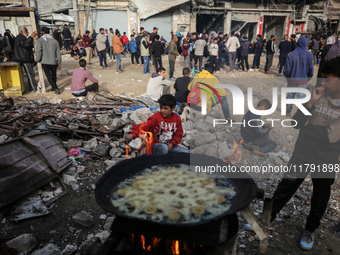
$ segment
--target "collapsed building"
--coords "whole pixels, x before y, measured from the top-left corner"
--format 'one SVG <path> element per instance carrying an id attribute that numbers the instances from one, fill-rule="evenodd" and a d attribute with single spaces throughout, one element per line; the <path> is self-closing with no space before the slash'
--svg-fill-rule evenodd
<path id="1" fill-rule="evenodd" d="M 164 36 L 166 40 L 170 40 L 170 31 L 179 32 L 184 35 L 188 32 L 207 33 L 212 31 L 227 33 L 233 31 L 243 33 L 253 40 L 259 34 L 266 38 L 275 33 L 278 41 L 286 34 L 290 35 L 297 33 L 321 31 L 332 33 L 339 33 L 340 5 L 340 0 L 242 0 L 238 1 L 222 0 L 174 0 L 170 1 L 152 0 L 145 1 L 141 0 L 120 0 L 116 1 L 108 0 L 57 0 L 0 0 L 0 4 L 13 6 L 26 5 L 36 7 L 40 25 L 48 26 L 52 28 L 58 25 L 69 24 L 75 35 L 82 34 L 87 30 L 95 29 L 97 32 L 100 27 L 117 29 L 128 34 L 138 30 L 142 27 L 151 32 L 153 27 L 157 25 L 160 34 Z M 0 34 L 6 28 L 11 28 L 15 32 L 15 26 L 26 22 L 19 22 L 7 17 L 0 17 Z"/>

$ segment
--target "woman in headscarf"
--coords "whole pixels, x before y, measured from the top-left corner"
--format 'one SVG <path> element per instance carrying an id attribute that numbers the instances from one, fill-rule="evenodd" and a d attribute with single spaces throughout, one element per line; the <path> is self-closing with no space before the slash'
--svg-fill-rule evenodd
<path id="1" fill-rule="evenodd" d="M 317 87 L 321 86 L 322 78 L 321 71 L 323 67 L 324 63 L 330 59 L 334 58 L 338 56 L 340 52 L 336 55 L 332 57 L 329 58 L 328 53 L 335 43 L 336 41 L 335 36 L 329 36 L 326 41 L 326 45 L 323 48 L 321 54 L 321 59 L 318 72 L 317 79 L 316 87 Z M 334 53 L 338 52 L 338 51 L 334 49 L 333 51 Z M 340 43 L 339 39 L 337 42 L 339 42 Z M 333 53 L 330 54 L 333 55 Z M 327 60 L 326 58 L 327 55 Z"/>

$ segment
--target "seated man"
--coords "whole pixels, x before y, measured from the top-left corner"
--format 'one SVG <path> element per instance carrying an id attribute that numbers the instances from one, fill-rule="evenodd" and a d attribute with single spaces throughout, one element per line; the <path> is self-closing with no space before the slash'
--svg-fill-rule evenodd
<path id="1" fill-rule="evenodd" d="M 157 74 L 155 73 L 152 74 L 147 86 L 146 95 L 147 96 L 149 96 L 152 100 L 157 101 L 162 95 L 166 94 L 170 94 L 170 87 L 172 84 L 170 81 L 165 79 L 166 73 L 166 69 L 162 67 L 161 67 L 157 69 Z"/>
<path id="2" fill-rule="evenodd" d="M 218 98 L 216 94 L 209 87 L 213 88 L 217 92 L 220 97 L 222 104 L 222 109 L 224 116 L 227 121 L 231 120 L 228 103 L 226 95 L 226 90 L 222 88 L 215 89 L 215 84 L 221 84 L 220 80 L 214 75 L 215 72 L 212 64 L 209 63 L 205 65 L 205 69 L 201 72 L 192 80 L 188 86 L 188 90 L 194 92 L 196 85 L 203 89 L 201 93 L 208 94 L 204 91 L 207 91 L 214 96 L 215 102 L 211 100 L 213 99 L 207 94 L 207 110 L 210 111 L 212 107 L 214 107 L 216 102 L 217 104 L 220 103 Z M 195 100 L 199 102 L 194 102 L 193 98 L 192 93 L 189 93 L 188 102 L 191 107 L 196 110 L 201 110 L 201 99 Z"/>
<path id="3" fill-rule="evenodd" d="M 82 56 L 82 54 L 80 52 L 78 47 L 74 45 L 72 48 L 71 53 L 70 53 L 72 57 L 76 60 L 79 60 Z"/>
<path id="4" fill-rule="evenodd" d="M 190 77 L 190 69 L 188 68 L 184 68 L 182 74 L 183 72 L 183 77 L 177 78 L 175 82 L 174 87 L 176 91 L 175 96 L 177 102 L 182 103 L 187 103 L 187 98 L 190 91 L 188 90 L 188 86 L 192 79 Z"/>
<path id="5" fill-rule="evenodd" d="M 146 132 L 152 132 L 152 154 L 157 155 L 166 154 L 171 151 L 176 152 L 187 153 L 191 152 L 187 148 L 178 146 L 181 141 L 183 137 L 183 131 L 181 117 L 173 112 L 176 107 L 176 100 L 174 96 L 169 94 L 167 94 L 160 97 L 158 101 L 161 110 L 148 118 L 147 122 L 136 125 L 133 126 L 131 131 L 125 138 L 125 142 L 129 142 L 133 139 L 138 138 L 141 129 Z"/>
<path id="6" fill-rule="evenodd" d="M 86 96 L 89 91 L 98 92 L 99 87 L 98 84 L 98 80 L 92 76 L 88 70 L 86 70 L 86 60 L 82 59 L 80 60 L 79 61 L 79 68 L 75 69 L 73 73 L 71 90 L 73 95 L 77 97 L 82 96 Z M 88 86 L 84 86 L 87 80 L 88 79 L 93 82 L 93 84 Z"/>
<path id="7" fill-rule="evenodd" d="M 255 114 L 249 111 L 245 115 L 242 122 L 245 122 L 241 126 L 241 135 L 245 142 L 241 144 L 247 149 L 253 150 L 253 153 L 262 156 L 267 156 L 267 153 L 271 151 L 276 148 L 276 143 L 269 139 L 269 132 L 274 128 L 270 125 L 272 124 L 266 125 L 261 126 L 261 116 Z M 271 103 L 266 99 L 262 99 L 257 105 L 256 110 L 267 110 L 271 108 Z M 258 145 L 259 149 L 254 148 Z"/>

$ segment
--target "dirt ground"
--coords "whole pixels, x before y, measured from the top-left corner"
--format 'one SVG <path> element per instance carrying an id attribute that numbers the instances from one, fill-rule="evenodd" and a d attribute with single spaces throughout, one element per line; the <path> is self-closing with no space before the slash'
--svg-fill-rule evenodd
<path id="1" fill-rule="evenodd" d="M 34 233 L 41 247 L 48 243 L 55 243 L 62 250 L 68 244 L 74 244 L 79 247 L 90 234 L 96 234 L 102 231 L 105 220 L 99 218 L 102 214 L 109 216 L 95 201 L 93 186 L 103 173 L 101 169 L 101 161 L 97 160 L 88 165 L 85 173 L 79 175 L 79 190 L 74 190 L 69 186 L 67 195 L 57 200 L 49 215 L 27 220 L 17 223 L 6 220 L 7 207 L 0 215 L 0 239 L 13 237 L 26 233 Z M 329 231 L 329 227 L 336 222 L 324 221 L 324 225 L 317 232 L 317 243 L 312 251 L 304 252 L 297 247 L 303 227 L 303 222 L 293 216 L 275 224 L 275 233 L 271 232 L 270 246 L 268 254 L 274 255 L 301 254 L 339 254 L 340 246 L 339 240 Z M 149 75 L 143 75 L 143 67 L 131 65 L 130 59 L 123 58 L 122 65 L 124 73 L 116 75 L 116 62 L 108 62 L 109 68 L 103 70 L 99 68 L 98 58 L 94 59 L 95 65 L 88 68 L 91 73 L 99 80 L 100 90 L 106 90 L 115 95 L 124 93 L 133 96 L 139 96 L 145 93 Z M 255 99 L 265 98 L 272 99 L 270 88 L 287 86 L 283 78 L 276 77 L 278 58 L 274 58 L 273 66 L 268 76 L 262 72 L 266 58 L 262 57 L 260 71 L 254 72 L 242 73 L 236 70 L 234 78 L 227 73 L 228 67 L 217 74 L 222 80 L 236 85 L 244 91 L 251 85 L 254 89 Z M 47 94 L 43 95 L 37 95 L 31 92 L 24 95 L 29 100 L 46 97 L 68 99 L 73 97 L 70 90 L 72 71 L 78 66 L 77 61 L 69 58 L 63 58 L 62 70 L 58 71 L 58 85 L 62 94 L 57 96 L 51 90 L 46 79 L 45 81 Z M 279 126 L 273 130 L 271 137 L 278 143 L 279 149 L 283 149 L 291 154 L 298 132 L 291 128 L 284 128 Z M 92 228 L 85 228 L 70 220 L 74 215 L 83 210 L 91 214 L 95 218 Z M 247 234 L 247 239 L 251 244 L 252 250 L 239 248 L 239 255 L 246 254 L 256 254 L 258 243 L 251 234 Z M 77 254 L 91 254 L 101 243 L 97 243 Z M 181 61 L 176 61 L 175 77 L 181 77 Z M 279 113 L 280 104 L 277 110 L 271 117 L 281 119 L 285 119 Z M 168 70 L 167 56 L 163 58 L 164 67 Z M 232 97 L 228 94 L 229 104 L 232 110 Z M 233 116 L 234 120 L 241 121 L 242 116 Z M 336 182 L 332 188 L 338 190 L 340 184 Z M 49 184 L 41 190 L 50 190 Z M 68 75 L 60 75 L 68 69 Z M 296 209 L 290 205 L 292 213 Z M 248 63 L 253 63 L 251 56 Z M 154 71 L 151 65 L 149 71 Z M 319 238 L 320 232 L 324 238 Z M 335 198 L 338 202 L 340 197 Z"/>

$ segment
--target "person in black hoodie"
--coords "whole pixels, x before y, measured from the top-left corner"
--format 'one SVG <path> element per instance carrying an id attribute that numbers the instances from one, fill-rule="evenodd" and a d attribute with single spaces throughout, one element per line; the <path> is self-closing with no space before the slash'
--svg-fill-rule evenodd
<path id="1" fill-rule="evenodd" d="M 66 24 L 63 25 L 63 29 L 62 33 L 64 38 L 64 46 L 66 51 L 72 50 L 71 49 L 71 39 L 72 37 L 70 29 L 66 26 L 68 25 Z"/>
<path id="2" fill-rule="evenodd" d="M 35 64 L 35 62 L 33 52 L 33 38 L 39 34 L 36 31 L 31 34 L 31 36 L 28 36 L 28 31 L 26 27 L 22 26 L 19 29 L 20 33 L 19 34 L 15 39 L 14 44 L 14 60 L 18 62 L 23 66 L 27 76 L 29 82 L 30 88 L 33 92 L 37 91 L 37 83 L 35 79 L 35 74 L 33 69 Z"/>
<path id="3" fill-rule="evenodd" d="M 164 46 L 159 39 L 160 37 L 157 33 L 154 38 L 154 42 L 151 44 L 151 48 L 150 50 L 152 54 L 154 60 L 155 66 L 156 73 L 159 67 L 163 67 L 162 64 L 162 56 L 164 53 Z"/>
<path id="4" fill-rule="evenodd" d="M 253 72 L 254 68 L 257 72 L 260 65 L 260 60 L 263 49 L 264 43 L 261 39 L 261 35 L 257 35 L 257 41 L 254 46 L 254 61 L 253 59 L 252 69 L 248 70 Z"/>
<path id="5" fill-rule="evenodd" d="M 276 143 L 269 139 L 269 133 L 273 128 L 271 124 L 267 125 L 261 125 L 261 116 L 248 111 L 244 116 L 243 121 L 244 125 L 241 125 L 241 135 L 244 140 L 243 146 L 247 149 L 252 149 L 254 154 L 266 157 L 268 155 L 266 154 L 276 148 Z M 267 110 L 272 107 L 271 103 L 266 99 L 262 99 L 257 105 L 256 110 Z M 255 149 L 255 145 L 259 147 L 259 149 Z"/>
<path id="6" fill-rule="evenodd" d="M 275 53 L 275 47 L 274 42 L 276 37 L 275 35 L 271 35 L 271 39 L 267 42 L 266 47 L 267 52 L 266 54 L 266 58 L 265 69 L 264 67 L 265 74 L 267 74 L 272 65 L 274 53 Z"/>
<path id="7" fill-rule="evenodd" d="M 245 71 L 244 64 L 245 61 L 247 71 L 248 73 L 249 69 L 248 57 L 251 46 L 252 47 L 251 43 L 248 39 L 246 35 L 245 37 L 244 35 L 243 40 L 241 40 L 240 54 L 240 58 L 241 62 L 240 64 L 242 68 L 242 71 Z M 240 69 L 240 66 L 239 67 Z"/>

